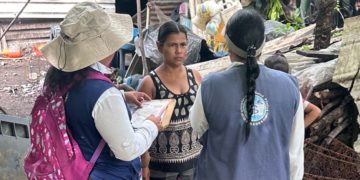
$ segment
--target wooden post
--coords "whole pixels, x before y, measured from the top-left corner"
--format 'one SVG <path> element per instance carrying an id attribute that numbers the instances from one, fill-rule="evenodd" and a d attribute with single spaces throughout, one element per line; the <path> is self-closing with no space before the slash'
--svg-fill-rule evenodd
<path id="1" fill-rule="evenodd" d="M 0 51 L 4 51 L 3 50 L 8 48 L 6 41 L 6 37 L 5 36 L 0 40 L 0 44 L 1 46 Z M 4 33 L 1 26 L 0 27 L 0 34 L 3 34 Z"/>
<path id="2" fill-rule="evenodd" d="M 148 1 L 146 9 L 146 27 L 144 28 L 148 29 L 150 21 L 150 9 L 152 9 L 148 6 L 150 6 Z"/>
<path id="3" fill-rule="evenodd" d="M 316 20 L 315 35 L 314 49 L 317 50 L 323 49 L 327 48 L 330 44 L 331 35 L 332 23 L 332 18 L 335 6 L 336 6 L 336 0 L 320 0 L 319 5 L 319 13 Z"/>
<path id="4" fill-rule="evenodd" d="M 143 40 L 142 28 L 141 15 L 141 4 L 140 0 L 137 0 L 137 21 L 139 36 L 140 48 L 142 61 L 143 69 L 143 75 L 147 75 L 149 72 L 147 63 L 144 49 Z"/>

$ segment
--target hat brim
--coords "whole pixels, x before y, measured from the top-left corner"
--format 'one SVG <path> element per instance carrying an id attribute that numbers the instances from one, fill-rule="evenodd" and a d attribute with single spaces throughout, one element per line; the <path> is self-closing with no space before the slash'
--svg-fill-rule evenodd
<path id="1" fill-rule="evenodd" d="M 241 2 L 240 2 L 243 7 L 245 7 L 249 6 L 252 2 L 252 0 L 241 0 Z"/>
<path id="2" fill-rule="evenodd" d="M 52 66 L 65 72 L 73 72 L 82 69 L 91 65 L 103 59 L 116 52 L 120 47 L 129 42 L 130 42 L 133 37 L 133 23 L 131 17 L 128 15 L 123 14 L 109 13 L 111 24 L 100 36 L 95 37 L 73 44 L 68 44 L 63 41 L 62 37 L 57 37 L 52 41 L 41 49 L 45 58 L 47 59 Z"/>

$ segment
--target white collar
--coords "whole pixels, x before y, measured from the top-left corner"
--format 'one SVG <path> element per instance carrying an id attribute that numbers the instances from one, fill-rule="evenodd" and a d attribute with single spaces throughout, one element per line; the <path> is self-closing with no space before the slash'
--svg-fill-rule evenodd
<path id="1" fill-rule="evenodd" d="M 244 65 L 244 63 L 236 61 L 233 61 L 232 63 L 231 61 L 231 65 L 227 68 L 229 69 L 236 66 Z"/>
<path id="2" fill-rule="evenodd" d="M 234 61 L 232 62 L 231 63 L 231 64 L 228 68 L 228 69 L 236 66 L 245 65 L 244 63 L 238 61 Z M 260 65 L 264 64 L 263 63 L 259 61 L 257 63 Z"/>
<path id="3" fill-rule="evenodd" d="M 112 72 L 110 68 L 106 66 L 99 62 L 97 62 L 89 67 L 91 67 L 91 68 L 102 73 L 103 74 L 112 74 Z"/>

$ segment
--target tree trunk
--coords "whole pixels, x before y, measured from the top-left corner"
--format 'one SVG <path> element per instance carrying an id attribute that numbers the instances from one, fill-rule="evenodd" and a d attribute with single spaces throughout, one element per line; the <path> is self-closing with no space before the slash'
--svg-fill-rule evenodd
<path id="1" fill-rule="evenodd" d="M 318 50 L 326 48 L 330 45 L 331 34 L 332 24 L 332 18 L 335 6 L 336 6 L 336 0 L 320 0 L 319 5 L 319 13 L 316 20 L 315 35 L 314 50 Z"/>

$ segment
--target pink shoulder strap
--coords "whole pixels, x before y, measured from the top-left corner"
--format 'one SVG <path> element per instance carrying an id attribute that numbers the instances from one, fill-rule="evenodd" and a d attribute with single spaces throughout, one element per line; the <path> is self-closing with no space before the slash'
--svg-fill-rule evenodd
<path id="1" fill-rule="evenodd" d="M 113 82 L 107 77 L 103 74 L 99 72 L 95 71 L 90 71 L 87 77 L 87 79 L 94 79 L 101 80 L 111 83 Z"/>
<path id="2" fill-rule="evenodd" d="M 101 140 L 95 151 L 92 156 L 90 160 L 91 161 L 89 162 L 94 164 L 97 160 L 101 153 L 106 143 L 103 138 L 102 140 L 101 138 Z"/>
<path id="3" fill-rule="evenodd" d="M 100 155 L 106 143 L 103 138 L 101 140 L 95 151 L 90 160 L 90 163 L 95 163 L 98 158 Z M 111 83 L 113 82 L 103 74 L 99 72 L 95 71 L 90 71 L 87 77 L 89 79 L 96 79 L 101 80 Z"/>

